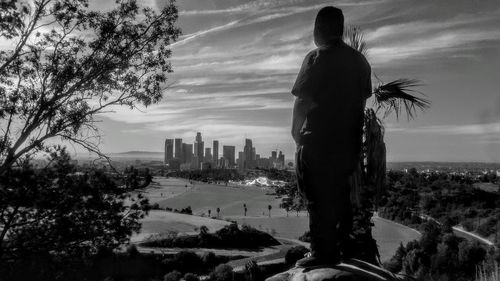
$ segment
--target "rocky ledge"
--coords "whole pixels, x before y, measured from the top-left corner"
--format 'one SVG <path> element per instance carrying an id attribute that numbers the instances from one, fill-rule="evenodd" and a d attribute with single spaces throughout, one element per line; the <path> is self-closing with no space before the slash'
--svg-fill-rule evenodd
<path id="1" fill-rule="evenodd" d="M 393 281 L 412 280 L 414 279 L 404 276 L 394 274 L 386 270 L 368 263 L 355 259 L 350 260 L 334 266 L 328 267 L 300 268 L 296 267 L 289 270 L 266 279 L 266 281 L 328 281 L 332 280 L 343 281 Z"/>

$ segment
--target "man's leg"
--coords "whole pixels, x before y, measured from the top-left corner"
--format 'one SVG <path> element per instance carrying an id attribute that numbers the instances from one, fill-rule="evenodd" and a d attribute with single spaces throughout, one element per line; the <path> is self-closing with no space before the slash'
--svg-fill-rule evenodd
<path id="1" fill-rule="evenodd" d="M 311 245 L 312 258 L 300 260 L 296 265 L 306 267 L 320 265 L 338 263 L 340 258 L 339 241 L 340 240 L 338 228 L 340 223 L 339 210 L 343 210 L 340 206 L 342 198 L 337 188 L 339 178 L 335 174 L 332 166 L 319 162 L 323 155 L 316 155 L 315 151 L 308 147 L 300 147 L 297 154 L 297 177 L 300 191 L 304 194 L 308 202 L 308 207 L 310 223 Z"/>
<path id="2" fill-rule="evenodd" d="M 339 244 L 342 255 L 343 260 L 351 258 L 352 253 L 351 253 L 353 245 L 350 236 L 352 231 L 353 223 L 353 215 L 351 202 L 350 195 L 350 186 L 349 181 L 347 176 L 342 175 L 338 175 L 337 185 L 336 187 L 338 192 L 336 200 L 338 207 L 336 211 L 340 217 L 339 232 Z"/>

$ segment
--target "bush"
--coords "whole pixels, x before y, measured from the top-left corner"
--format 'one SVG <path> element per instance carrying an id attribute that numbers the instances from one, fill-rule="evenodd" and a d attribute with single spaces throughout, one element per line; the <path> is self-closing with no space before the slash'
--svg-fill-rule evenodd
<path id="1" fill-rule="evenodd" d="M 303 235 L 298 238 L 300 241 L 305 242 L 309 242 L 311 241 L 310 232 L 308 231 L 306 231 Z"/>
<path id="2" fill-rule="evenodd" d="M 219 264 L 220 263 L 219 259 L 220 260 L 213 252 L 207 252 L 209 253 L 205 253 L 202 257 L 202 260 L 205 266 L 209 268 L 213 268 Z"/>
<path id="3" fill-rule="evenodd" d="M 192 273 L 187 273 L 185 274 L 183 279 L 186 281 L 200 281 L 199 277 L 196 275 Z"/>
<path id="4" fill-rule="evenodd" d="M 305 254 L 309 252 L 309 251 L 306 247 L 302 246 L 296 246 L 291 248 L 286 252 L 285 259 L 285 264 L 290 266 L 294 265 L 297 261 L 303 258 L 304 258 Z"/>
<path id="5" fill-rule="evenodd" d="M 126 254 L 130 257 L 136 257 L 141 254 L 140 253 L 138 250 L 136 245 L 135 244 L 131 244 L 127 246 L 126 250 Z"/>
<path id="6" fill-rule="evenodd" d="M 471 220 L 466 220 L 462 222 L 462 224 L 463 228 L 467 231 L 472 231 L 474 230 L 474 226 Z"/>
<path id="7" fill-rule="evenodd" d="M 200 272 L 203 267 L 203 263 L 202 258 L 195 253 L 190 251 L 182 251 L 178 253 L 171 259 L 169 264 L 171 265 L 173 269 L 177 270 L 183 273 L 194 272 Z"/>
<path id="8" fill-rule="evenodd" d="M 166 274 L 164 277 L 164 281 L 177 281 L 181 280 L 182 276 L 182 275 L 178 270 L 177 272 L 176 270 Z"/>
<path id="9" fill-rule="evenodd" d="M 281 244 L 270 235 L 266 233 L 246 225 L 244 225 L 240 231 L 236 223 L 233 223 L 224 227 L 215 233 L 208 233 L 200 232 L 200 235 L 177 236 L 176 234 L 163 235 L 159 236 L 153 236 L 145 241 L 141 245 L 148 247 L 168 247 L 193 248 L 197 247 L 212 248 L 243 248 L 256 249 L 262 247 L 278 245 Z"/>
<path id="10" fill-rule="evenodd" d="M 233 272 L 232 267 L 226 264 L 221 264 L 216 267 L 214 271 L 210 274 L 210 280 L 213 281 L 232 281 L 233 279 Z"/>

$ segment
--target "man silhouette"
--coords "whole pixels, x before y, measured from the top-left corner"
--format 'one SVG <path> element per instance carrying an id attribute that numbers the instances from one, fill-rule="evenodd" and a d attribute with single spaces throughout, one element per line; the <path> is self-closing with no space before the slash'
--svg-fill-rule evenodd
<path id="1" fill-rule="evenodd" d="M 292 135 L 297 145 L 296 162 L 296 169 L 299 191 L 305 196 L 310 217 L 311 256 L 298 261 L 296 265 L 305 267 L 337 264 L 342 259 L 349 258 L 349 236 L 352 226 L 352 212 L 350 202 L 349 176 L 356 170 L 360 157 L 365 101 L 371 94 L 371 69 L 364 56 L 343 42 L 344 18 L 341 10 L 334 7 L 324 7 L 317 14 L 314 29 L 314 41 L 317 47 L 306 56 L 291 93 L 296 97 L 293 114 Z"/>

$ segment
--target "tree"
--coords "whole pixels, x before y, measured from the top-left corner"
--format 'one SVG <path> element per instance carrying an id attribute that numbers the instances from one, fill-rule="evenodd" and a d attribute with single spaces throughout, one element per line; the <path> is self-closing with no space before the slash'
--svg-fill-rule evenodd
<path id="1" fill-rule="evenodd" d="M 0 15 L 0 40 L 11 42 L 12 48 L 0 51 L 0 122 L 3 134 L 0 138 L 0 175 L 13 166 L 21 166 L 22 161 L 38 153 L 48 151 L 47 141 L 56 137 L 78 145 L 103 157 L 98 146 L 99 136 L 95 123 L 95 115 L 111 110 L 116 106 L 126 106 L 132 108 L 142 105 L 146 106 L 160 101 L 167 76 L 172 69 L 168 59 L 172 53 L 167 46 L 179 36 L 180 31 L 175 25 L 178 15 L 173 1 L 169 1 L 161 11 L 157 12 L 150 8 L 141 8 L 135 0 L 118 0 L 114 9 L 107 11 L 94 11 L 88 8 L 88 0 L 35 0 L 32 5 L 16 0 L 2 1 Z"/>
<path id="2" fill-rule="evenodd" d="M 268 205 L 268 212 L 270 218 L 271 216 L 271 212 L 272 206 L 270 205 Z"/>
<path id="3" fill-rule="evenodd" d="M 216 267 L 212 273 L 210 273 L 210 280 L 215 281 L 231 281 L 234 279 L 233 276 L 233 271 L 232 267 L 226 264 L 221 264 Z"/>
<path id="4" fill-rule="evenodd" d="M 354 213 L 358 213 L 358 222 L 354 221 L 354 226 L 360 229 L 353 229 L 354 233 L 358 232 L 362 237 L 355 237 L 355 242 L 367 244 L 361 248 L 374 250 L 370 259 L 374 261 L 378 255 L 376 246 L 371 245 L 376 242 L 371 236 L 371 224 L 370 220 L 373 208 L 378 206 L 385 187 L 386 171 L 386 146 L 384 140 L 384 127 L 380 118 L 384 118 L 394 112 L 397 119 L 404 110 L 408 119 L 414 118 L 417 109 L 424 110 L 430 106 L 430 102 L 426 99 L 418 97 L 413 94 L 420 93 L 414 89 L 420 85 L 419 81 L 411 79 L 398 79 L 388 83 L 382 83 L 379 79 L 379 84 L 372 91 L 374 95 L 374 107 L 365 109 L 363 133 L 363 140 L 359 162 L 357 170 L 351 177 L 351 198 L 355 198 L 355 208 Z M 355 27 L 347 27 L 344 33 L 344 41 L 354 49 L 365 55 L 367 54 L 368 48 L 360 29 Z"/>
<path id="5" fill-rule="evenodd" d="M 139 231 L 141 225 L 139 220 L 144 217 L 149 207 L 148 201 L 140 194 L 134 195 L 127 190 L 117 185 L 118 181 L 97 170 L 91 170 L 87 172 L 77 172 L 65 150 L 57 150 L 50 155 L 51 166 L 41 169 L 35 169 L 28 165 L 21 168 L 8 170 L 0 176 L 1 187 L 9 187 L 0 189 L 0 218 L 2 225 L 0 236 L 0 264 L 5 261 L 14 262 L 31 257 L 44 256 L 61 256 L 67 259 L 92 255 L 103 249 L 113 249 L 128 242 L 131 234 Z"/>
<path id="6" fill-rule="evenodd" d="M 211 217 L 211 209 L 209 209 L 208 212 L 208 216 Z"/>
<path id="7" fill-rule="evenodd" d="M 173 271 L 168 273 L 164 275 L 164 281 L 180 281 L 182 278 L 182 273 L 176 270 Z"/>
<path id="8" fill-rule="evenodd" d="M 244 216 L 246 216 L 247 212 L 247 207 L 246 203 L 243 204 L 244 212 Z"/>
<path id="9" fill-rule="evenodd" d="M 217 218 L 220 218 L 220 209 L 218 206 L 216 210 L 217 214 Z"/>
<path id="10" fill-rule="evenodd" d="M 177 10 L 172 0 L 160 11 L 140 7 L 136 0 L 119 0 L 113 9 L 106 11 L 94 11 L 88 8 L 88 0 L 43 0 L 27 1 L 10 0 L 0 2 L 0 40 L 9 42 L 12 48 L 0 51 L 0 126 L 2 133 L 0 139 L 0 259 L 12 262 L 23 257 L 43 256 L 84 257 L 94 254 L 101 248 L 114 248 L 127 242 L 131 234 L 140 228 L 139 219 L 143 217 L 148 207 L 147 201 L 141 195 L 133 196 L 129 189 L 120 187 L 123 178 L 111 178 L 99 170 L 77 172 L 63 147 L 46 144 L 56 138 L 76 144 L 103 157 L 98 147 L 99 136 L 95 123 L 95 116 L 119 106 L 134 108 L 140 105 L 147 106 L 159 101 L 169 73 L 172 69 L 168 59 L 171 53 L 168 47 L 181 33 L 176 26 Z M 34 169 L 30 164 L 31 157 L 45 154 L 49 163 L 46 167 Z M 145 178 L 146 185 L 152 180 L 147 172 Z"/>

